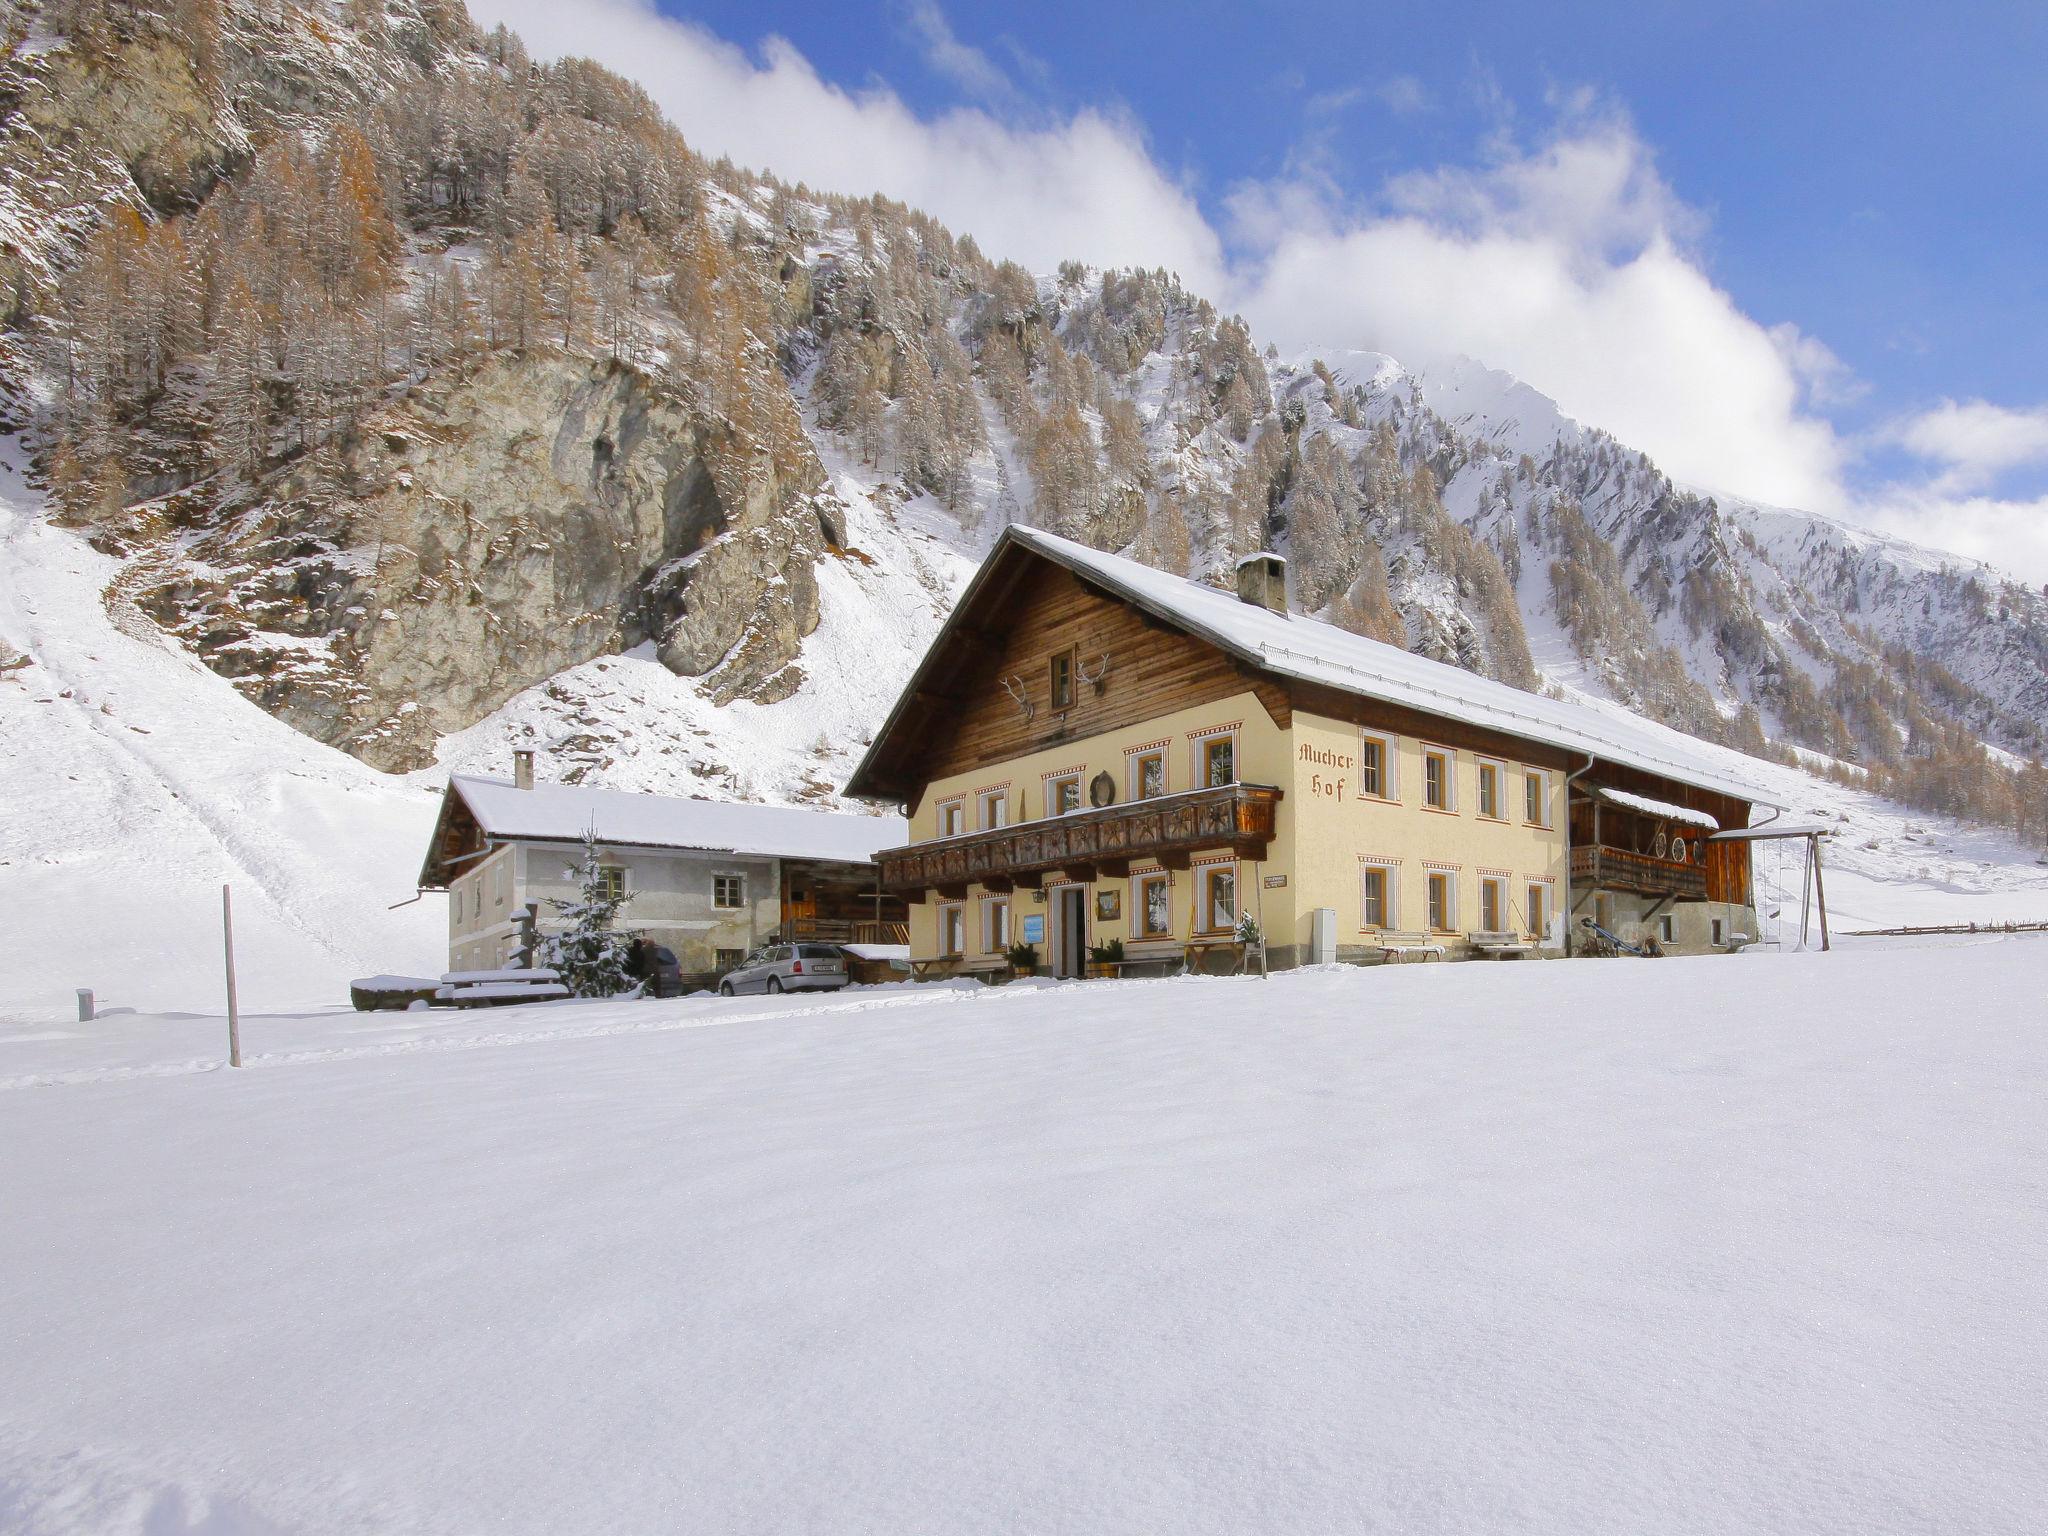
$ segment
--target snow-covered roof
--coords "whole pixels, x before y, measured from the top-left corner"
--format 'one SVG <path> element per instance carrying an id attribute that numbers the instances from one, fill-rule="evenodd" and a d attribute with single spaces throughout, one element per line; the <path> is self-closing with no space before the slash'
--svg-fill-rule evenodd
<path id="1" fill-rule="evenodd" d="M 1632 716 L 1538 695 L 1357 635 L 1320 620 L 1244 602 L 1233 592 L 1217 589 L 1024 525 L 1010 525 L 998 547 L 1012 541 L 1048 557 L 1140 607 L 1267 671 L 1470 723 L 1755 803 L 1775 804 L 1716 760 L 1732 753 Z"/>
<path id="2" fill-rule="evenodd" d="M 487 838 L 495 840 L 578 841 L 592 828 L 602 844 L 704 850 L 739 855 L 867 862 L 880 850 L 908 841 L 908 822 L 898 817 L 837 813 L 545 783 L 524 789 L 505 779 L 451 775 L 450 788 L 470 810 Z"/>
<path id="3" fill-rule="evenodd" d="M 1712 831 L 1719 831 L 1719 821 L 1704 811 L 1624 791 L 1601 786 L 1594 791 L 1599 797 L 1618 806 L 1664 820 L 1675 821 L 1700 827 Z"/>

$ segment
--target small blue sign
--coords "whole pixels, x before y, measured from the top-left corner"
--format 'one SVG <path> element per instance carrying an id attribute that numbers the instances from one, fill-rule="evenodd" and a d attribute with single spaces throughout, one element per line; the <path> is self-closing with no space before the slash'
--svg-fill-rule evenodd
<path id="1" fill-rule="evenodd" d="M 1045 918 L 1042 914 L 1025 914 L 1022 919 L 1022 936 L 1024 942 L 1034 944 L 1044 942 Z"/>

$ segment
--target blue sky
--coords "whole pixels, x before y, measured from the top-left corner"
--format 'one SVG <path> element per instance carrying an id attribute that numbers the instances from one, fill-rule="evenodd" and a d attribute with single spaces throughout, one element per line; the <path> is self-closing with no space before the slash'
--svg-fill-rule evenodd
<path id="1" fill-rule="evenodd" d="M 2039 252 L 2048 224 L 2048 6 L 1741 4 L 1141 6 L 752 2 L 649 0 L 472 0 L 480 20 L 505 19 L 543 54 L 583 50 L 642 80 L 698 146 L 835 190 L 885 189 L 1041 269 L 1060 256 L 1172 266 L 1289 350 L 1375 347 L 1426 367 L 1434 349 L 1508 368 L 1692 481 L 1887 527 L 2048 578 L 2048 289 Z"/>

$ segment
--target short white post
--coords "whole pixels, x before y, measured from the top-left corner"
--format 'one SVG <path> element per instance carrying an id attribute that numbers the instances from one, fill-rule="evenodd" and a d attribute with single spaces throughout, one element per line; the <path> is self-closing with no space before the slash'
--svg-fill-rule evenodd
<path id="1" fill-rule="evenodd" d="M 223 924 L 229 1032 L 230 1066 L 238 1068 L 242 1065 L 239 1032 L 238 1006 L 232 934 L 231 891 L 229 885 L 223 884 Z"/>
<path id="2" fill-rule="evenodd" d="M 93 1021 L 95 1017 L 95 1002 L 93 990 L 88 988 L 78 988 L 77 993 L 78 1019 L 80 1023 Z"/>

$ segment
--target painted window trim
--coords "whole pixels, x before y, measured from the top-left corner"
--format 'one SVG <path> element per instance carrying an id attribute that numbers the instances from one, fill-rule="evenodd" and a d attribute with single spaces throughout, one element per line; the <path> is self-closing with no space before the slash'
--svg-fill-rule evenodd
<path id="1" fill-rule="evenodd" d="M 1446 881 L 1447 898 L 1446 922 L 1440 926 L 1432 925 L 1429 931 L 1437 933 L 1457 933 L 1460 916 L 1459 906 L 1460 866 L 1425 862 L 1424 867 L 1424 922 L 1430 922 L 1429 903 L 1432 880 L 1441 875 Z"/>
<path id="2" fill-rule="evenodd" d="M 1527 876 L 1524 880 L 1524 911 L 1525 931 L 1539 939 L 1547 937 L 1550 920 L 1556 916 L 1556 883 L 1554 877 L 1542 876 Z M 1531 905 L 1528 901 L 1528 892 L 1540 888 L 1544 894 L 1543 900 L 1545 923 L 1540 928 L 1528 922 L 1531 916 Z"/>
<path id="3" fill-rule="evenodd" d="M 1399 929 L 1401 860 L 1377 855 L 1360 855 L 1358 859 L 1359 875 L 1359 929 L 1361 933 L 1394 931 Z M 1364 880 L 1369 870 L 1383 874 L 1383 920 L 1377 924 L 1366 922 Z"/>
<path id="4" fill-rule="evenodd" d="M 940 958 L 963 957 L 966 953 L 967 930 L 964 901 L 936 904 L 938 949 Z M 948 948 L 948 914 L 957 916 L 959 920 L 960 943 L 958 948 Z"/>
<path id="5" fill-rule="evenodd" d="M 1421 809 L 1438 814 L 1459 815 L 1457 778 L 1458 760 L 1458 749 L 1422 740 L 1419 744 L 1421 752 L 1422 798 Z M 1432 755 L 1440 756 L 1444 761 L 1443 782 L 1446 802 L 1442 805 L 1431 805 L 1428 799 L 1428 774 L 1429 760 Z"/>
<path id="6" fill-rule="evenodd" d="M 1548 830 L 1553 828 L 1555 819 L 1552 806 L 1551 775 L 1549 770 L 1525 766 L 1522 771 L 1524 779 L 1524 825 Z M 1527 782 L 1532 779 L 1536 780 L 1541 786 L 1539 801 L 1543 814 L 1541 821 L 1527 818 Z"/>
<path id="7" fill-rule="evenodd" d="M 1196 937 L 1210 938 L 1234 932 L 1243 915 L 1243 899 L 1244 891 L 1238 857 L 1231 855 L 1191 861 L 1190 872 L 1196 877 L 1193 882 L 1197 924 L 1192 930 Z M 1216 873 L 1229 870 L 1233 883 L 1233 919 L 1228 927 L 1218 928 L 1207 925 L 1211 902 L 1211 881 Z"/>
<path id="8" fill-rule="evenodd" d="M 1400 793 L 1398 763 L 1400 738 L 1397 734 L 1361 727 L 1359 731 L 1359 783 L 1363 785 L 1363 763 L 1364 745 L 1369 741 L 1381 746 L 1382 792 L 1370 793 L 1360 787 L 1356 799 L 1393 804 L 1400 804 Z"/>
<path id="9" fill-rule="evenodd" d="M 936 801 L 934 805 L 935 815 L 936 837 L 941 840 L 968 834 L 967 797 L 963 792 Z M 948 832 L 946 828 L 946 811 L 954 807 L 960 808 L 960 831 Z"/>
<path id="10" fill-rule="evenodd" d="M 1161 867 L 1134 869 L 1128 877 L 1133 912 L 1126 924 L 1134 941 L 1147 942 L 1172 939 L 1173 933 L 1172 894 L 1174 873 Z M 1143 885 L 1150 880 L 1162 881 L 1167 892 L 1166 924 L 1163 930 L 1155 932 L 1144 927 Z"/>
<path id="11" fill-rule="evenodd" d="M 1483 927 L 1480 931 L 1492 933 L 1514 931 L 1507 923 L 1512 904 L 1511 895 L 1512 874 L 1508 872 L 1479 870 L 1479 920 L 1484 925 L 1485 917 L 1486 894 L 1489 888 L 1497 890 L 1496 923 L 1490 927 Z"/>
<path id="12" fill-rule="evenodd" d="M 1232 762 L 1232 784 L 1244 782 L 1241 745 L 1239 735 L 1243 720 L 1188 731 L 1187 736 L 1190 753 L 1190 788 L 1201 789 L 1216 787 L 1208 784 L 1206 756 L 1208 745 L 1220 739 L 1229 738 Z"/>
<path id="13" fill-rule="evenodd" d="M 1089 808 L 1086 802 L 1083 782 L 1085 769 L 1077 769 L 1062 773 L 1045 775 L 1043 790 L 1044 819 L 1066 814 L 1077 814 Z M 1072 811 L 1063 812 L 1056 809 L 1059 786 L 1072 781 L 1076 788 L 1075 805 Z"/>
<path id="14" fill-rule="evenodd" d="M 1475 755 L 1475 818 L 1493 823 L 1509 823 L 1513 819 L 1506 809 L 1508 798 L 1509 763 L 1502 759 Z M 1484 771 L 1490 767 L 1495 772 L 1495 795 L 1496 811 L 1490 814 L 1485 811 L 1482 787 Z"/>
<path id="15" fill-rule="evenodd" d="M 1126 750 L 1126 797 L 1128 801 L 1158 798 L 1171 794 L 1171 740 L 1164 741 Z M 1156 756 L 1161 762 L 1161 787 L 1158 796 L 1142 796 L 1139 791 L 1139 775 L 1141 763 Z"/>
<path id="16" fill-rule="evenodd" d="M 992 921 L 994 909 L 999 906 L 1005 909 L 1005 928 L 1013 928 L 1014 908 L 1010 894 L 985 894 L 978 899 L 980 918 L 980 952 L 984 954 L 1000 954 L 1005 952 L 1009 944 L 1015 941 L 1006 935 L 999 941 L 993 932 Z"/>
<path id="17" fill-rule="evenodd" d="M 982 824 L 976 830 L 986 831 L 1009 825 L 1009 793 L 1012 782 L 1007 780 L 999 784 L 983 786 L 972 791 L 971 796 L 976 814 L 975 819 Z M 985 820 L 990 799 L 999 799 L 1003 806 L 1004 821 L 992 825 Z"/>

